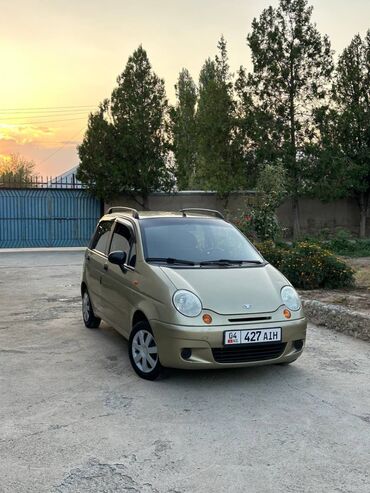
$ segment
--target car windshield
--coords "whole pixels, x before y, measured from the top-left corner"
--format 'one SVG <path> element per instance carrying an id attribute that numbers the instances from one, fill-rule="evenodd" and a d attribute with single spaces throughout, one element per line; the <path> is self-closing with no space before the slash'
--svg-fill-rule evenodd
<path id="1" fill-rule="evenodd" d="M 264 261 L 251 244 L 234 226 L 220 219 L 202 218 L 153 218 L 140 220 L 140 226 L 143 240 L 144 254 L 147 261 L 162 261 L 169 264 L 188 265 L 200 264 L 206 266 L 216 265 L 235 266 L 246 264 L 260 264 Z"/>

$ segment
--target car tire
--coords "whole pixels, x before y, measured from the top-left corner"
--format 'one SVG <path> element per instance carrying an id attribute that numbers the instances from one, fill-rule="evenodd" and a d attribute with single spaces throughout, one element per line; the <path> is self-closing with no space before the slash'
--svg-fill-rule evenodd
<path id="1" fill-rule="evenodd" d="M 145 321 L 140 321 L 133 328 L 130 335 L 128 347 L 129 357 L 132 366 L 137 375 L 146 380 L 154 380 L 163 375 L 163 368 L 160 363 L 157 346 L 149 323 Z"/>
<path id="2" fill-rule="evenodd" d="M 101 319 L 95 316 L 88 291 L 85 289 L 82 294 L 82 313 L 85 326 L 90 329 L 97 328 L 99 327 L 101 320 Z"/>

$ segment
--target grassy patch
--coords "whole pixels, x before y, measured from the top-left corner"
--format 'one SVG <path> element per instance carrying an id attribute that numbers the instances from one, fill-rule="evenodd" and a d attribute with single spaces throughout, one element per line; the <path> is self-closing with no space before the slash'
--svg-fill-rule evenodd
<path id="1" fill-rule="evenodd" d="M 370 256 L 370 239 L 365 239 L 363 240 L 357 239 L 353 240 L 341 241 L 335 240 L 331 240 L 327 245 L 329 249 L 338 255 L 346 256 L 351 257 L 366 257 Z"/>
<path id="2" fill-rule="evenodd" d="M 370 257 L 370 238 L 364 239 L 354 238 L 348 231 L 341 229 L 343 230 L 338 230 L 334 236 L 324 230 L 318 237 L 307 237 L 306 241 L 317 244 L 331 251 L 337 255 L 351 257 Z"/>

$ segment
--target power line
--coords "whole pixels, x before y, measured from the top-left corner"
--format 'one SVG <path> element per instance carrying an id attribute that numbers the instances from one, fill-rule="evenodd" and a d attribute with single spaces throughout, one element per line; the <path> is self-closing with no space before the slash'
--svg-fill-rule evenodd
<path id="1" fill-rule="evenodd" d="M 97 107 L 96 103 L 95 105 L 85 105 L 65 106 L 59 106 L 39 107 L 33 107 L 13 108 L 0 108 L 0 112 L 7 111 L 20 111 L 24 112 L 24 111 L 45 110 L 52 110 L 65 109 L 86 108 L 95 108 Z"/>
<path id="2" fill-rule="evenodd" d="M 0 113 L 0 120 L 2 119 L 5 121 L 13 120 L 17 120 L 27 118 L 45 118 L 60 117 L 69 116 L 86 115 L 86 111 L 75 111 L 73 112 L 69 112 L 61 114 L 49 114 L 27 115 L 11 116 L 9 117 L 5 115 L 3 117 Z"/>
<path id="3" fill-rule="evenodd" d="M 67 144 L 64 144 L 60 147 L 54 151 L 49 155 L 45 158 L 38 163 L 41 164 L 48 160 L 61 150 L 67 146 L 69 144 L 65 143 Z M 85 128 L 85 126 L 84 126 L 75 134 L 68 139 L 69 142 L 79 135 Z"/>
<path id="4" fill-rule="evenodd" d="M 14 123 L 10 125 L 17 126 L 35 125 L 38 124 L 45 124 L 56 123 L 67 122 L 71 121 L 82 120 L 82 119 L 86 120 L 86 117 L 79 117 L 81 118 L 64 119 L 60 120 L 44 121 L 25 122 L 21 123 Z"/>
<path id="5" fill-rule="evenodd" d="M 56 116 L 60 115 L 62 116 L 69 113 L 84 112 L 89 112 L 95 110 L 95 108 L 85 108 L 87 109 L 81 108 L 82 109 L 75 108 L 77 109 L 52 110 L 41 110 L 30 112 L 19 112 L 15 111 L 9 112 L 0 111 L 0 115 L 6 117 L 10 116 L 12 117 L 14 116 L 18 118 L 23 117 L 36 117 L 40 115 L 49 115 Z"/>

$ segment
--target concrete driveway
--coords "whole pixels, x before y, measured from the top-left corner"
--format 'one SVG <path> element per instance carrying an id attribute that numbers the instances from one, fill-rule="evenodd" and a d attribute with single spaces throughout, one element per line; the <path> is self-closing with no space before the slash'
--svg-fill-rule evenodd
<path id="1" fill-rule="evenodd" d="M 309 330 L 307 348 L 302 358 L 291 366 L 203 372 L 174 371 L 168 379 L 152 383 L 140 380 L 130 368 L 125 340 L 106 324 L 99 330 L 84 329 L 80 314 L 79 285 L 82 259 L 82 252 L 0 253 L 0 492 L 22 492 L 141 492 L 145 493 L 222 492 L 345 492 L 368 493 L 370 489 L 370 344 L 312 326 Z"/>

